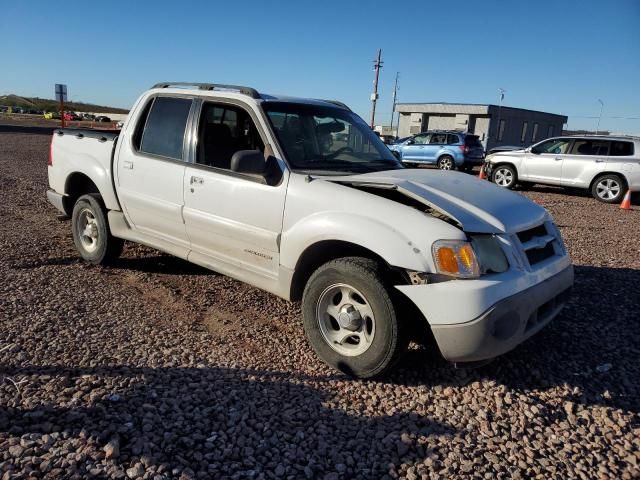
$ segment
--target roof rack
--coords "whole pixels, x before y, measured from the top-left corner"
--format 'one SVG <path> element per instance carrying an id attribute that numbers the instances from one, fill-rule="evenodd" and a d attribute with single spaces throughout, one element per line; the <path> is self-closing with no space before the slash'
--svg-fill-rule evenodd
<path id="1" fill-rule="evenodd" d="M 261 98 L 259 93 L 255 88 L 233 85 L 206 83 L 178 82 L 162 82 L 154 85 L 152 88 L 162 88 L 187 86 L 192 87 L 196 87 L 200 90 L 205 90 L 209 91 L 216 90 L 235 90 L 252 98 L 257 99 Z"/>

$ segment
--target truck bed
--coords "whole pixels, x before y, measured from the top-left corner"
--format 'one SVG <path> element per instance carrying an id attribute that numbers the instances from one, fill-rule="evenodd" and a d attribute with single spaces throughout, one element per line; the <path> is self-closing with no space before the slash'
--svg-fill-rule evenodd
<path id="1" fill-rule="evenodd" d="M 114 188 L 112 167 L 114 151 L 120 131 L 97 129 L 63 128 L 54 130 L 51 145 L 51 157 L 48 169 L 49 183 L 51 189 L 64 197 L 70 195 L 69 182 L 76 181 L 79 176 L 85 176 L 87 181 L 91 181 L 97 188 L 108 208 L 119 210 L 119 205 Z"/>

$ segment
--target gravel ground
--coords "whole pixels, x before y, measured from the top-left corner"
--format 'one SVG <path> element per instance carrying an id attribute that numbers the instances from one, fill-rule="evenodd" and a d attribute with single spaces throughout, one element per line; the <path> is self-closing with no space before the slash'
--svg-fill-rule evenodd
<path id="1" fill-rule="evenodd" d="M 298 305 L 144 247 L 128 245 L 122 259 L 112 268 L 92 267 L 77 260 L 68 222 L 60 222 L 45 198 L 49 137 L 46 129 L 0 126 L 0 476 L 6 478 L 410 478 L 636 478 L 640 476 L 640 336 L 638 332 L 640 305 L 640 212 L 636 202 L 632 213 L 557 189 L 537 188 L 523 193 L 551 210 L 560 226 L 576 266 L 576 290 L 567 310 L 542 332 L 512 352 L 477 370 L 455 370 L 428 348 L 413 346 L 394 375 L 382 381 L 353 381 L 333 372 L 313 355 L 304 338 Z"/>

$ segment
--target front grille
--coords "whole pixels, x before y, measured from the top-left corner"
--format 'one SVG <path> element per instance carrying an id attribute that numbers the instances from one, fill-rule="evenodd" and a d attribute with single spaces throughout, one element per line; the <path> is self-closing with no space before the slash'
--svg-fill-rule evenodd
<path id="1" fill-rule="evenodd" d="M 519 239 L 523 244 L 529 241 L 535 237 L 541 237 L 547 235 L 547 230 L 545 224 L 541 224 L 533 228 L 517 233 Z"/>
<path id="2" fill-rule="evenodd" d="M 530 266 L 533 266 L 555 255 L 555 251 L 554 244 L 557 240 L 555 236 L 549 232 L 545 224 L 542 224 L 537 226 L 517 233 L 517 236 L 520 241 Z"/>
<path id="3" fill-rule="evenodd" d="M 527 258 L 531 266 L 553 256 L 555 253 L 552 243 L 549 243 L 540 249 L 533 249 L 526 251 Z"/>

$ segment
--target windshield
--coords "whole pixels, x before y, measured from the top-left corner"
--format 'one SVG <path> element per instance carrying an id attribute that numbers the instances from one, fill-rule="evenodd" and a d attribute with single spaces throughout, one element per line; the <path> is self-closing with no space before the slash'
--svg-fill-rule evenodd
<path id="1" fill-rule="evenodd" d="M 345 109 L 297 103 L 279 102 L 264 102 L 263 106 L 290 165 L 294 169 L 327 174 L 362 173 L 403 168 L 388 148 L 363 120 L 355 114 Z"/>

